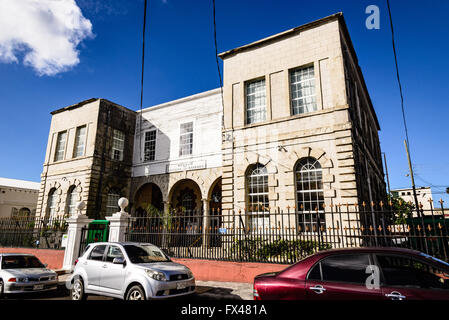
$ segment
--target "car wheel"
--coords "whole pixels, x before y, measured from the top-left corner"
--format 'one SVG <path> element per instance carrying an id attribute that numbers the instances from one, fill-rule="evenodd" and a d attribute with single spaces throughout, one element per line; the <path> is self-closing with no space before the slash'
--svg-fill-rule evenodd
<path id="1" fill-rule="evenodd" d="M 144 291 L 140 285 L 135 285 L 129 289 L 126 295 L 126 300 L 145 300 L 145 295 Z"/>
<path id="2" fill-rule="evenodd" d="M 76 279 L 73 284 L 72 288 L 71 289 L 71 296 L 72 300 L 84 300 L 88 297 L 87 296 L 84 291 L 84 285 L 81 279 Z"/>

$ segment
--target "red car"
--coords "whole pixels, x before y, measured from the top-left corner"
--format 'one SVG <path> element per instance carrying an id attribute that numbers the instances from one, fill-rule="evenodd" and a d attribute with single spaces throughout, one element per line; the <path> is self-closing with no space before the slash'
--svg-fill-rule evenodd
<path id="1" fill-rule="evenodd" d="M 254 280 L 254 300 L 260 300 L 401 300 L 449 300 L 449 264 L 445 262 L 420 252 L 412 250 L 399 248 L 380 248 L 358 248 L 336 249 L 319 252 L 304 259 L 280 272 L 257 275 Z"/>

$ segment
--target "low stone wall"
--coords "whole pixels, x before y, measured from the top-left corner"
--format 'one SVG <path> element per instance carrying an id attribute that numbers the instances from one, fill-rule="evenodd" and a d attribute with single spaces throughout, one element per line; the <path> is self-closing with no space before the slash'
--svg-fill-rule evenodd
<path id="1" fill-rule="evenodd" d="M 239 282 L 248 283 L 252 283 L 256 275 L 268 272 L 273 272 L 285 269 L 289 265 L 261 263 L 245 263 L 210 260 L 188 259 L 182 259 L 174 258 L 171 260 L 185 265 L 191 269 L 197 280 L 206 281 Z M 39 249 L 27 248 L 0 248 L 0 253 L 24 253 L 33 254 L 39 258 L 43 263 L 47 263 L 50 269 L 61 269 L 63 265 L 64 255 L 64 250 Z"/>
<path id="2" fill-rule="evenodd" d="M 0 253 L 19 253 L 32 254 L 36 256 L 43 263 L 48 264 L 48 268 L 53 269 L 61 269 L 63 264 L 64 256 L 64 250 L 43 249 L 23 248 L 8 248 L 0 247 Z"/>
<path id="3" fill-rule="evenodd" d="M 174 258 L 171 260 L 185 265 L 190 268 L 195 276 L 196 280 L 207 281 L 237 282 L 252 283 L 255 276 L 263 273 L 281 271 L 290 265 L 277 264 L 259 263 L 233 262 L 209 260 L 185 259 L 180 259 Z"/>

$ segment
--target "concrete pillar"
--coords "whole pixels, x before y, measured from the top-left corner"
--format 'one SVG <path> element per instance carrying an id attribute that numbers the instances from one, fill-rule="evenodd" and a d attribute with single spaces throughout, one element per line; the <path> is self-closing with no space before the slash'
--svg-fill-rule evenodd
<path id="1" fill-rule="evenodd" d="M 209 243 L 209 238 L 210 231 L 209 233 L 210 220 L 209 203 L 209 199 L 202 199 L 203 205 L 203 239 L 202 243 L 203 247 L 208 247 Z"/>
<path id="2" fill-rule="evenodd" d="M 126 198 L 120 198 L 118 202 L 121 211 L 116 213 L 111 216 L 106 218 L 109 222 L 109 235 L 108 242 L 125 242 L 125 234 L 131 217 L 128 213 L 124 211 L 129 202 Z"/>
<path id="3" fill-rule="evenodd" d="M 63 270 L 71 270 L 73 266 L 75 261 L 78 257 L 79 253 L 81 238 L 82 228 L 87 227 L 89 223 L 93 221 L 93 219 L 89 219 L 86 215 L 77 214 L 67 219 L 68 227 L 68 235 L 67 244 L 65 250 L 63 265 Z"/>
<path id="4" fill-rule="evenodd" d="M 170 203 L 169 201 L 165 201 L 163 202 L 164 206 L 164 214 L 168 215 L 170 212 Z"/>

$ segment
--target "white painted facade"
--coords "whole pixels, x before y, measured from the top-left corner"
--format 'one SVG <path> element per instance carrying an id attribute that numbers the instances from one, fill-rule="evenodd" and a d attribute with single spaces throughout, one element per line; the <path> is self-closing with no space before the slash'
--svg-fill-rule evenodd
<path id="1" fill-rule="evenodd" d="M 133 165 L 132 177 L 150 176 L 190 170 L 197 170 L 221 167 L 222 163 L 221 141 L 222 131 L 222 108 L 220 88 L 147 108 L 142 110 L 142 119 L 139 110 L 136 122 L 136 132 L 134 144 Z M 181 125 L 189 122 L 193 123 L 193 143 L 192 154 L 180 156 L 180 145 Z M 154 160 L 144 161 L 144 155 L 145 133 L 156 129 L 155 155 Z M 142 130 L 138 129 L 142 123 Z"/>
<path id="2" fill-rule="evenodd" d="M 416 191 L 418 202 L 422 204 L 422 210 L 431 210 L 431 203 L 433 200 L 431 187 L 416 187 Z M 406 188 L 404 189 L 397 189 L 391 190 L 391 193 L 401 198 L 406 202 L 410 202 L 414 204 L 415 202 L 414 196 L 412 188 Z M 438 208 L 440 203 L 432 203 L 432 206 Z"/>

